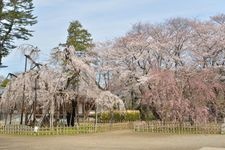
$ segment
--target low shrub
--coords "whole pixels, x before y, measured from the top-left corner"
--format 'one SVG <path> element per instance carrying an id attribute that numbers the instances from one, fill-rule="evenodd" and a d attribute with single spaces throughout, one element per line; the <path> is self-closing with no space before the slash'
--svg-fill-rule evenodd
<path id="1" fill-rule="evenodd" d="M 111 122 L 109 121 L 116 122 L 131 121 L 141 120 L 140 119 L 140 112 L 136 110 L 129 110 L 125 111 L 118 111 L 108 112 L 110 111 L 99 113 L 98 116 L 98 120 L 101 122 Z"/>

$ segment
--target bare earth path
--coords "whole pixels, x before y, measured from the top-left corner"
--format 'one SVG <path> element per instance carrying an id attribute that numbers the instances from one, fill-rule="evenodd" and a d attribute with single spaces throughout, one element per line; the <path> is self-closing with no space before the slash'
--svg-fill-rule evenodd
<path id="1" fill-rule="evenodd" d="M 23 137 L 15 136 L 8 136 L 0 135 L 0 150 L 14 149 L 17 150 L 197 150 L 203 147 L 218 147 L 225 148 L 225 135 L 162 135 L 146 133 L 135 133 L 131 131 L 125 130 L 127 131 L 118 131 L 102 133 L 70 136 L 42 136 L 37 137 L 21 136 Z"/>

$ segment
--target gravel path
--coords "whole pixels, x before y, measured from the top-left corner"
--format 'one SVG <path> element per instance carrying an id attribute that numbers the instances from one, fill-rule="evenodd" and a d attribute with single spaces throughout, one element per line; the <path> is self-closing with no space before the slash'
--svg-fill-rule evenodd
<path id="1" fill-rule="evenodd" d="M 102 133 L 70 136 L 44 136 L 38 137 L 20 136 L 6 136 L 0 135 L 0 150 L 9 150 L 13 149 L 18 150 L 194 150 L 203 149 L 203 147 L 216 147 L 225 148 L 225 135 L 168 135 L 144 133 L 135 133 L 131 131 L 125 130 L 127 131 L 118 131 Z M 209 148 L 206 149 L 209 150 Z"/>

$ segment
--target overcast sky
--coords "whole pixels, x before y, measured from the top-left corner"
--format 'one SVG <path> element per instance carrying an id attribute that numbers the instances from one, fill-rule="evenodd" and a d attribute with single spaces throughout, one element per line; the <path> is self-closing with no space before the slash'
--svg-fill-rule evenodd
<path id="1" fill-rule="evenodd" d="M 42 51 L 41 60 L 47 60 L 50 50 L 59 44 L 65 42 L 67 34 L 67 29 L 71 21 L 75 20 L 79 20 L 84 27 L 92 34 L 94 41 L 100 41 L 109 40 L 122 35 L 128 31 L 134 23 L 140 22 L 145 22 L 154 23 L 161 22 L 172 17 L 184 17 L 202 19 L 207 19 L 211 16 L 221 13 L 225 13 L 225 0 L 34 0 L 35 9 L 34 13 L 38 18 L 38 23 L 31 28 L 35 31 L 33 37 L 28 41 L 15 41 L 16 44 L 31 44 L 39 47 Z M 10 55 L 3 60 L 3 64 L 9 67 L 0 70 L 0 75 L 6 75 L 10 72 L 19 72 L 23 71 L 24 57 L 18 54 L 16 48 Z"/>

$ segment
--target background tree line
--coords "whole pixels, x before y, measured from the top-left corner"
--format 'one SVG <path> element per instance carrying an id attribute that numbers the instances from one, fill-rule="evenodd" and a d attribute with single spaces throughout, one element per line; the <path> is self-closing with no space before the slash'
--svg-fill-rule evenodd
<path id="1" fill-rule="evenodd" d="M 209 20 L 203 20 L 183 18 L 173 18 L 157 24 L 143 23 L 136 23 L 129 32 L 123 36 L 111 41 L 93 44 L 91 34 L 85 29 L 84 29 L 79 21 L 72 21 L 69 26 L 68 30 L 68 36 L 65 45 L 69 46 L 71 45 L 78 51 L 83 51 L 86 62 L 95 69 L 96 77 L 96 82 L 101 89 L 108 90 L 121 97 L 124 101 L 127 109 L 139 109 L 142 114 L 142 119 L 147 120 L 152 115 L 157 119 L 164 121 L 172 121 L 181 122 L 185 121 L 196 122 L 221 121 L 225 116 L 225 102 L 224 98 L 225 84 L 224 86 L 225 78 L 225 14 L 220 14 L 209 18 Z M 0 64 L 3 57 L 7 56 L 12 49 L 16 47 L 14 43 L 14 39 L 20 39 L 27 40 L 32 36 L 32 32 L 28 27 L 37 23 L 36 17 L 32 13 L 34 8 L 32 0 L 0 0 Z"/>
<path id="2" fill-rule="evenodd" d="M 102 43 L 98 43 L 94 50 L 98 55 L 99 60 L 99 65 L 97 69 L 99 73 L 99 83 L 105 88 L 120 96 L 126 103 L 127 108 L 138 109 L 142 112 L 142 119 L 147 119 L 149 114 L 153 114 L 155 118 L 164 121 L 177 121 L 181 122 L 186 121 L 196 122 L 221 121 L 225 114 L 225 102 L 224 97 L 225 87 L 224 83 L 225 79 L 225 15 L 223 14 L 211 17 L 209 20 L 203 21 L 195 19 L 179 18 L 175 18 L 169 19 L 164 22 L 156 24 L 140 23 L 135 24 L 129 32 L 125 35 L 112 41 Z"/>

